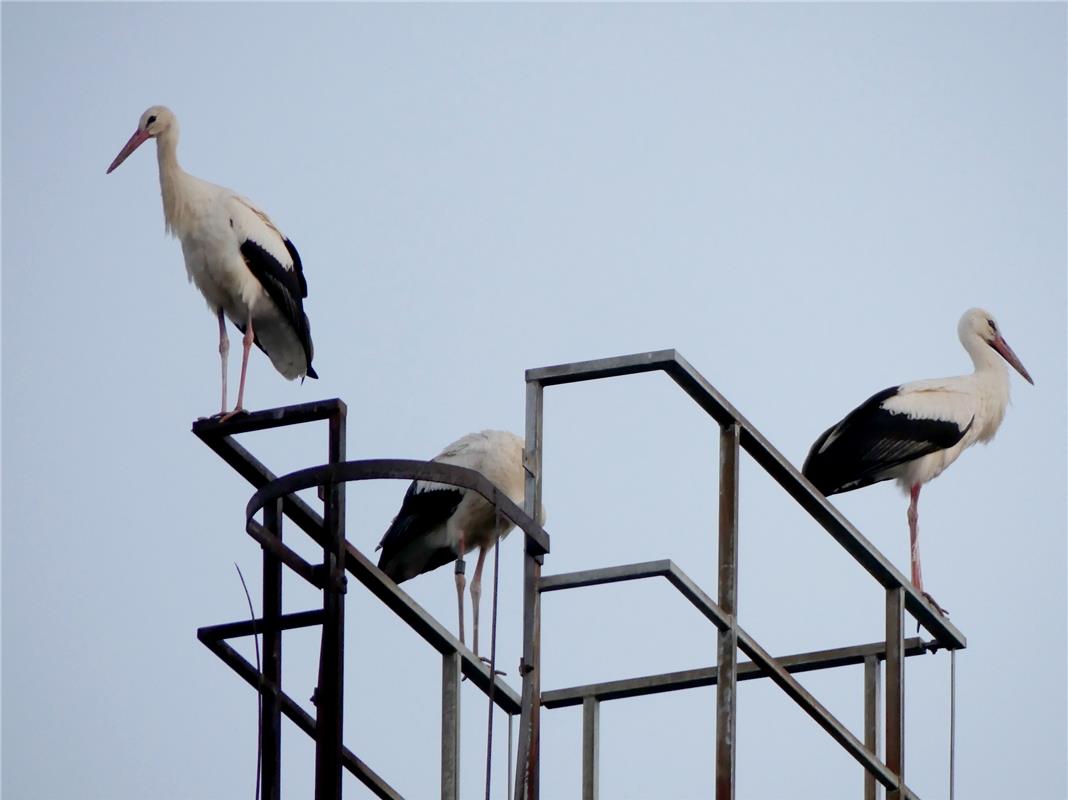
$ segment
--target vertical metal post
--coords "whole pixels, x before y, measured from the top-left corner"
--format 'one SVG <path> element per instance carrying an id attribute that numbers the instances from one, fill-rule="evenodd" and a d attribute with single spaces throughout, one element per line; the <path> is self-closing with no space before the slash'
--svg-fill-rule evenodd
<path id="1" fill-rule="evenodd" d="M 886 604 L 886 691 L 885 695 L 886 733 L 885 743 L 886 753 L 886 766 L 899 777 L 899 786 L 904 783 L 904 648 L 903 638 L 904 618 L 904 590 L 899 587 L 887 589 Z M 888 800 L 899 800 L 902 794 L 897 788 L 888 792 Z"/>
<path id="2" fill-rule="evenodd" d="M 260 744 L 261 754 L 261 783 L 263 800 L 280 800 L 281 731 L 281 657 L 282 635 L 278 627 L 282 609 L 282 565 L 279 559 L 264 548 L 262 565 L 263 579 L 262 602 L 263 633 L 262 684 L 260 692 L 261 712 Z M 282 500 L 267 505 L 264 510 L 264 527 L 281 541 L 282 535 Z"/>
<path id="3" fill-rule="evenodd" d="M 586 696 L 583 700 L 582 757 L 582 800 L 598 800 L 599 790 L 599 700 L 592 696 Z"/>
<path id="4" fill-rule="evenodd" d="M 740 427 L 735 423 L 721 427 L 720 446 L 719 547 L 718 558 L 718 601 L 723 611 L 731 616 L 731 628 L 718 632 L 718 660 L 716 734 L 716 800 L 733 800 L 735 787 L 737 686 L 737 650 L 738 492 Z"/>
<path id="5" fill-rule="evenodd" d="M 323 592 L 323 619 L 318 685 L 316 691 L 316 751 L 315 800 L 341 800 L 341 768 L 344 641 L 345 543 L 345 487 L 343 483 L 332 483 L 326 488 L 324 507 L 324 530 L 326 539 L 323 567 L 326 580 Z M 329 417 L 329 463 L 340 463 L 346 458 L 346 407 L 341 403 L 338 412 Z"/>
<path id="6" fill-rule="evenodd" d="M 514 800 L 539 800 L 540 696 L 540 581 L 542 556 L 532 554 L 527 541 L 524 546 L 523 619 L 523 653 L 519 671 L 523 680 L 520 725 Z M 538 510 L 541 506 L 542 430 L 543 416 L 543 387 L 539 381 L 528 381 L 526 392 L 526 420 L 524 460 L 525 478 L 524 511 L 533 519 L 539 519 Z"/>
<path id="7" fill-rule="evenodd" d="M 877 757 L 881 757 L 880 746 L 881 696 L 882 666 L 878 656 L 872 655 L 864 658 L 864 744 Z M 881 793 L 881 786 L 872 774 L 865 768 L 864 773 L 864 800 L 879 800 Z"/>
<path id="8" fill-rule="evenodd" d="M 460 794 L 459 784 L 460 768 L 460 708 L 461 658 L 458 652 L 443 655 L 442 676 L 441 753 L 441 800 L 459 800 Z"/>

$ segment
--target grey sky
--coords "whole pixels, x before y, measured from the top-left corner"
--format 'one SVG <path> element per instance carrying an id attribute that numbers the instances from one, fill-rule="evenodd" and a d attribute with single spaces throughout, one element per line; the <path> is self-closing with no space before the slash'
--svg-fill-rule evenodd
<path id="1" fill-rule="evenodd" d="M 196 627 L 247 616 L 233 561 L 258 578 L 258 551 L 241 526 L 250 488 L 189 433 L 190 420 L 217 409 L 216 324 L 185 277 L 178 243 L 165 238 L 152 144 L 105 178 L 104 170 L 149 104 L 169 104 L 183 125 L 178 159 L 190 173 L 234 188 L 264 206 L 302 252 L 320 381 L 288 384 L 255 353 L 246 398 L 253 409 L 340 395 L 349 405 L 349 457 L 429 457 L 464 432 L 490 427 L 523 431 L 524 368 L 674 346 L 797 464 L 820 431 L 878 388 L 971 369 L 954 333 L 959 314 L 974 304 L 990 309 L 1037 383 L 1013 380 L 1013 405 L 995 442 L 970 451 L 924 492 L 919 512 L 926 583 L 970 641 L 958 660 L 958 797 L 1065 797 L 1066 22 L 1064 4 L 548 6 L 3 4 L 3 790 L 7 799 L 251 798 L 255 758 L 255 695 L 195 639 Z M 544 492 L 553 542 L 547 573 L 668 557 L 713 591 L 717 430 L 664 376 L 648 376 L 548 390 Z M 742 469 L 740 621 L 774 654 L 872 641 L 881 637 L 882 592 L 748 459 Z M 437 793 L 439 658 L 364 592 L 348 595 L 346 741 L 409 798 Z M 544 600 L 544 688 L 712 664 L 715 630 L 663 585 L 592 588 Z M 704 690 L 604 706 L 601 791 L 606 798 L 709 797 L 713 783 L 714 693 Z M 857 797 L 862 771 L 775 687 L 760 680 L 740 688 L 738 798 Z M 912 658 L 907 665 L 907 781 L 925 798 L 946 796 L 949 657 Z M 907 570 L 906 498 L 887 483 L 833 501 L 903 571 Z M 544 798 L 578 796 L 579 713 L 544 712 Z M 401 499 L 403 483 L 350 489 L 349 538 L 371 552 Z M 514 686 L 519 645 L 519 537 L 503 545 L 500 656 Z M 246 443 L 278 472 L 322 462 L 326 431 L 261 435 Z M 856 731 L 862 718 L 860 669 L 805 675 L 802 681 Z M 478 796 L 484 745 L 484 697 L 465 686 L 463 796 Z M 311 796 L 311 745 L 286 724 L 285 797 Z M 286 689 L 303 700 L 314 685 L 314 635 L 287 638 Z M 447 569 L 404 586 L 452 629 L 455 625 L 453 581 Z M 289 611 L 311 606 L 315 597 L 293 583 Z M 369 796 L 352 780 L 345 797 Z"/>

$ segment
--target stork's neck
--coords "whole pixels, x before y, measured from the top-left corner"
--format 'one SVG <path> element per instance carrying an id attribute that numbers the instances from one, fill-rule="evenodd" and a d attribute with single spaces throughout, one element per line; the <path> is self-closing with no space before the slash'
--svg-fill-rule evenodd
<path id="1" fill-rule="evenodd" d="M 1008 373 L 1007 366 L 1001 355 L 979 336 L 971 335 L 962 339 L 962 343 L 973 361 L 976 376 L 983 379 L 1008 384 Z"/>
<path id="2" fill-rule="evenodd" d="M 184 183 L 187 176 L 178 163 L 177 152 L 178 133 L 176 128 L 172 127 L 161 133 L 157 138 L 157 156 L 162 200 L 165 218 L 166 231 L 180 237 L 188 217 L 188 205 L 185 201 Z"/>

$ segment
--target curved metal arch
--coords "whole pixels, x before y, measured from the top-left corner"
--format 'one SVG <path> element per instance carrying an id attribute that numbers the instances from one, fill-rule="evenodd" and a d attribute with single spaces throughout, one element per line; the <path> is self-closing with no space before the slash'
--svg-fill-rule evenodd
<path id="1" fill-rule="evenodd" d="M 526 549 L 528 554 L 538 556 L 549 552 L 550 538 L 543 528 L 510 499 L 506 494 L 479 472 L 469 468 L 436 462 L 401 459 L 366 459 L 326 464 L 300 470 L 280 476 L 264 485 L 253 494 L 246 507 L 246 530 L 257 539 L 254 529 L 260 525 L 253 518 L 270 503 L 301 490 L 319 486 L 365 480 L 388 479 L 423 480 L 455 486 L 474 491 L 495 507 L 526 535 Z"/>

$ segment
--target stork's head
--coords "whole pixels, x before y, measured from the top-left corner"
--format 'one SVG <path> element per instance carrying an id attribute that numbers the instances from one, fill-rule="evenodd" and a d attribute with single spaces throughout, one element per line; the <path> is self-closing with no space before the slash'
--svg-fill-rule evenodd
<path id="1" fill-rule="evenodd" d="M 177 130 L 177 124 L 176 117 L 170 109 L 164 106 L 159 105 L 148 108 L 140 117 L 137 128 L 126 144 L 115 158 L 107 170 L 108 175 L 114 170 L 145 141 Z"/>
<path id="2" fill-rule="evenodd" d="M 996 321 L 990 313 L 982 309 L 972 308 L 963 315 L 958 326 L 958 334 L 963 345 L 975 357 L 976 352 L 973 348 L 977 345 L 990 347 L 999 354 L 1033 386 L 1034 381 L 1004 338 Z"/>

